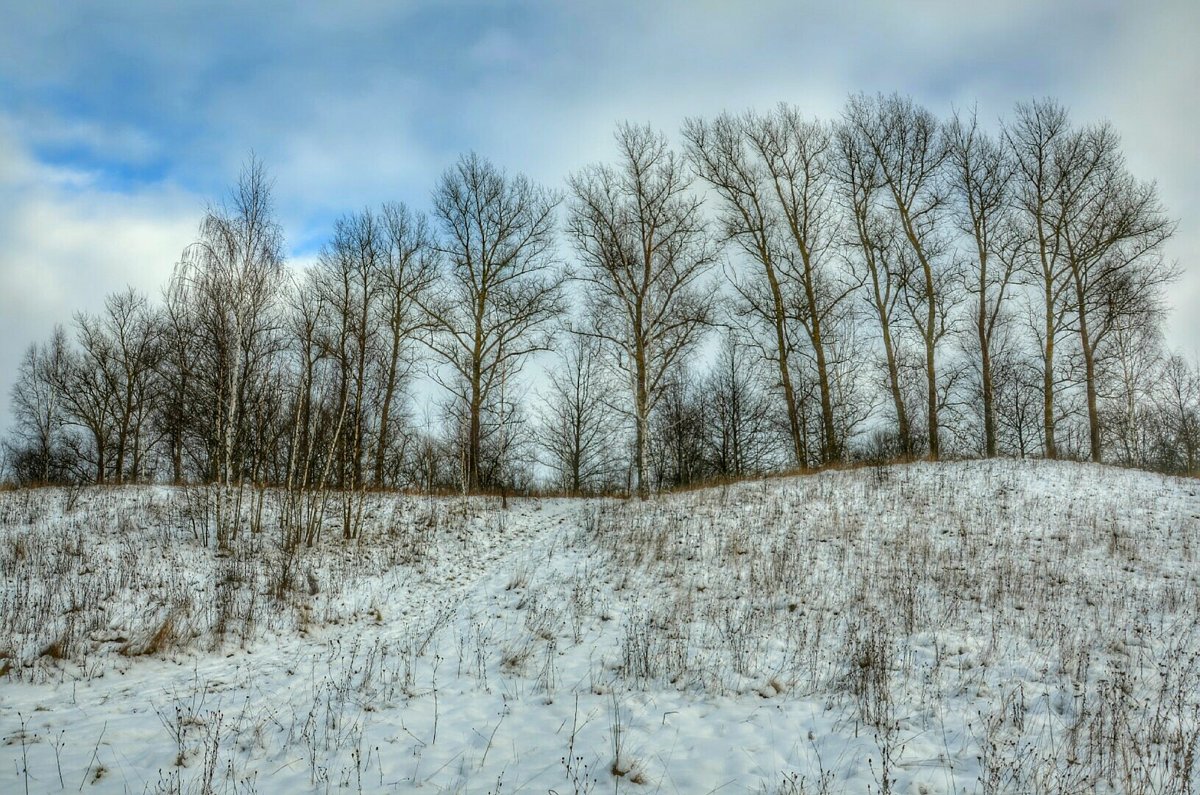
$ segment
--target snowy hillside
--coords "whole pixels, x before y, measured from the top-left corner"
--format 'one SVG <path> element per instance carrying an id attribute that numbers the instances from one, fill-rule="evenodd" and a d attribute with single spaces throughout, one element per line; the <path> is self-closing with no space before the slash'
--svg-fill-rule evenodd
<path id="1" fill-rule="evenodd" d="M 1072 463 L 974 462 L 865 469 L 751 483 L 636 502 L 513 500 L 506 512 L 495 500 L 370 497 L 364 537 L 348 544 L 333 530 L 295 559 L 280 552 L 269 495 L 260 532 L 243 532 L 227 555 L 203 545 L 197 491 L 148 488 L 8 492 L 0 501 L 0 792 L 292 792 L 296 791 L 922 793 L 1196 792 L 1200 779 L 1200 483 Z"/>

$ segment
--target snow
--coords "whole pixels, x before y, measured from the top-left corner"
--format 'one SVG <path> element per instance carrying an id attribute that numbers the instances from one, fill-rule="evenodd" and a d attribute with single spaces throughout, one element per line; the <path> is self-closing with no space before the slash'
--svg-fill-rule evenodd
<path id="1" fill-rule="evenodd" d="M 753 482 L 639 501 L 555 500 L 435 499 L 369 494 L 363 537 L 346 543 L 332 524 L 317 545 L 290 562 L 278 548 L 276 495 L 269 493 L 262 531 L 242 533 L 229 556 L 201 544 L 193 520 L 204 491 L 149 487 L 0 493 L 0 693 L 0 791 L 259 792 L 319 791 L 800 793 L 1191 792 L 1200 787 L 1200 483 L 1148 474 L 1072 463 L 994 461 L 880 467 Z"/>

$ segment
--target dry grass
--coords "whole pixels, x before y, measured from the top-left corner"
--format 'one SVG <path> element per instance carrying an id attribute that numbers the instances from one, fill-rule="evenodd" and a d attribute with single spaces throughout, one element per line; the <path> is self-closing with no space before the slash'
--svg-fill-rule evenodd
<path id="1" fill-rule="evenodd" d="M 81 489 L 41 489 L 10 491 L 0 495 L 0 659 L 6 675 L 28 680 L 59 679 L 66 665 L 74 676 L 93 677 L 118 657 L 157 656 L 243 646 L 268 633 L 295 633 L 349 618 L 342 594 L 366 580 L 392 580 L 436 557 L 443 546 L 483 531 L 494 510 L 476 503 L 468 518 L 464 502 L 367 495 L 365 535 L 350 545 L 342 541 L 331 509 L 321 542 L 314 548 L 284 549 L 279 530 L 252 531 L 248 510 L 239 531 L 227 550 L 216 550 L 195 509 L 204 496 L 184 490 L 143 487 Z M 277 515 L 279 494 L 266 493 L 266 516 Z"/>
<path id="2" fill-rule="evenodd" d="M 909 738 L 945 731 L 977 750 L 983 769 L 979 792 L 1192 792 L 1196 785 L 1200 715 L 1200 505 L 1183 490 L 1164 490 L 1165 479 L 1143 474 L 1145 491 L 1134 495 L 1108 487 L 1113 472 L 1088 465 L 1041 465 L 1054 488 L 1027 490 L 1033 480 L 1018 464 L 870 467 L 790 481 L 783 489 L 760 480 L 640 502 L 603 503 L 587 518 L 574 546 L 596 563 L 604 588 L 594 607 L 559 611 L 576 628 L 621 614 L 610 671 L 628 687 L 776 698 L 783 694 L 832 698 L 851 722 L 875 733 L 880 750 L 878 781 L 884 787 Z M 528 583 L 532 592 L 568 594 L 578 584 L 544 577 Z M 959 479 L 963 470 L 979 474 L 968 484 Z"/>
<path id="3" fill-rule="evenodd" d="M 453 667 L 456 689 L 537 693 L 546 704 L 569 693 L 610 700 L 611 755 L 584 761 L 570 740 L 561 765 L 576 791 L 589 791 L 606 771 L 619 788 L 664 786 L 652 767 L 658 759 L 621 711 L 625 693 L 644 691 L 765 705 L 786 700 L 819 703 L 837 734 L 870 744 L 873 791 L 889 792 L 901 771 L 931 763 L 915 749 L 937 737 L 939 758 L 971 760 L 978 772 L 972 793 L 1194 793 L 1200 786 L 1200 510 L 1193 483 L 1073 464 L 867 465 L 786 481 L 750 481 L 641 501 L 598 500 L 580 504 L 577 524 L 547 535 L 473 601 L 441 605 L 436 585 L 408 617 L 400 640 L 330 645 L 303 697 L 285 708 L 273 704 L 235 716 L 203 703 L 204 683 L 160 714 L 201 786 L 209 770 L 236 792 L 237 770 L 268 744 L 308 767 L 313 788 L 353 787 L 366 770 L 379 776 L 380 761 L 353 755 L 372 713 L 419 699 L 432 700 Z M 266 633 L 298 633 L 355 617 L 378 624 L 396 621 L 386 597 L 406 573 L 431 566 L 446 549 L 471 550 L 471 533 L 504 533 L 498 501 L 368 498 L 363 537 L 348 545 L 330 531 L 318 546 L 287 557 L 272 532 L 244 529 L 222 556 L 197 541 L 187 499 L 170 489 L 100 489 L 73 496 L 47 489 L 0 496 L 0 674 L 19 679 L 57 678 L 65 670 L 95 675 L 122 654 L 166 656 L 252 642 Z M 837 793 L 837 770 L 857 760 L 821 757 L 820 740 L 796 731 L 795 743 L 809 752 L 809 768 L 763 776 L 760 792 Z M 187 789 L 189 776 L 178 769 L 165 773 L 159 791 Z M 413 747 L 433 746 L 432 735 L 414 728 Z"/>

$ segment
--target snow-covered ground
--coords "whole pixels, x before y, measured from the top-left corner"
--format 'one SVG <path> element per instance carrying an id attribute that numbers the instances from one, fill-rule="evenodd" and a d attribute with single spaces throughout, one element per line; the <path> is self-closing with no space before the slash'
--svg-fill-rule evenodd
<path id="1" fill-rule="evenodd" d="M 286 792 L 309 791 L 787 793 L 1196 792 L 1200 782 L 1200 483 L 1088 465 L 999 461 L 875 468 L 749 483 L 638 502 L 549 500 L 438 499 L 369 495 L 362 538 L 346 543 L 332 524 L 315 547 L 290 558 L 280 548 L 275 495 L 269 494 L 259 532 L 243 531 L 225 554 L 203 543 L 203 491 L 142 488 L 0 493 L 0 792 Z"/>

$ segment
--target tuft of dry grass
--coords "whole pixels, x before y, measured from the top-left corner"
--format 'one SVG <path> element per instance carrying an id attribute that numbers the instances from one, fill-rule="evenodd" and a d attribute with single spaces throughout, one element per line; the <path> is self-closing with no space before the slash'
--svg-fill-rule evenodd
<path id="1" fill-rule="evenodd" d="M 140 638 L 129 641 L 120 647 L 120 652 L 127 656 L 139 656 L 163 654 L 177 648 L 186 636 L 185 622 L 187 609 L 186 605 L 180 605 L 165 611 L 157 625 L 151 624 L 149 630 Z"/>

